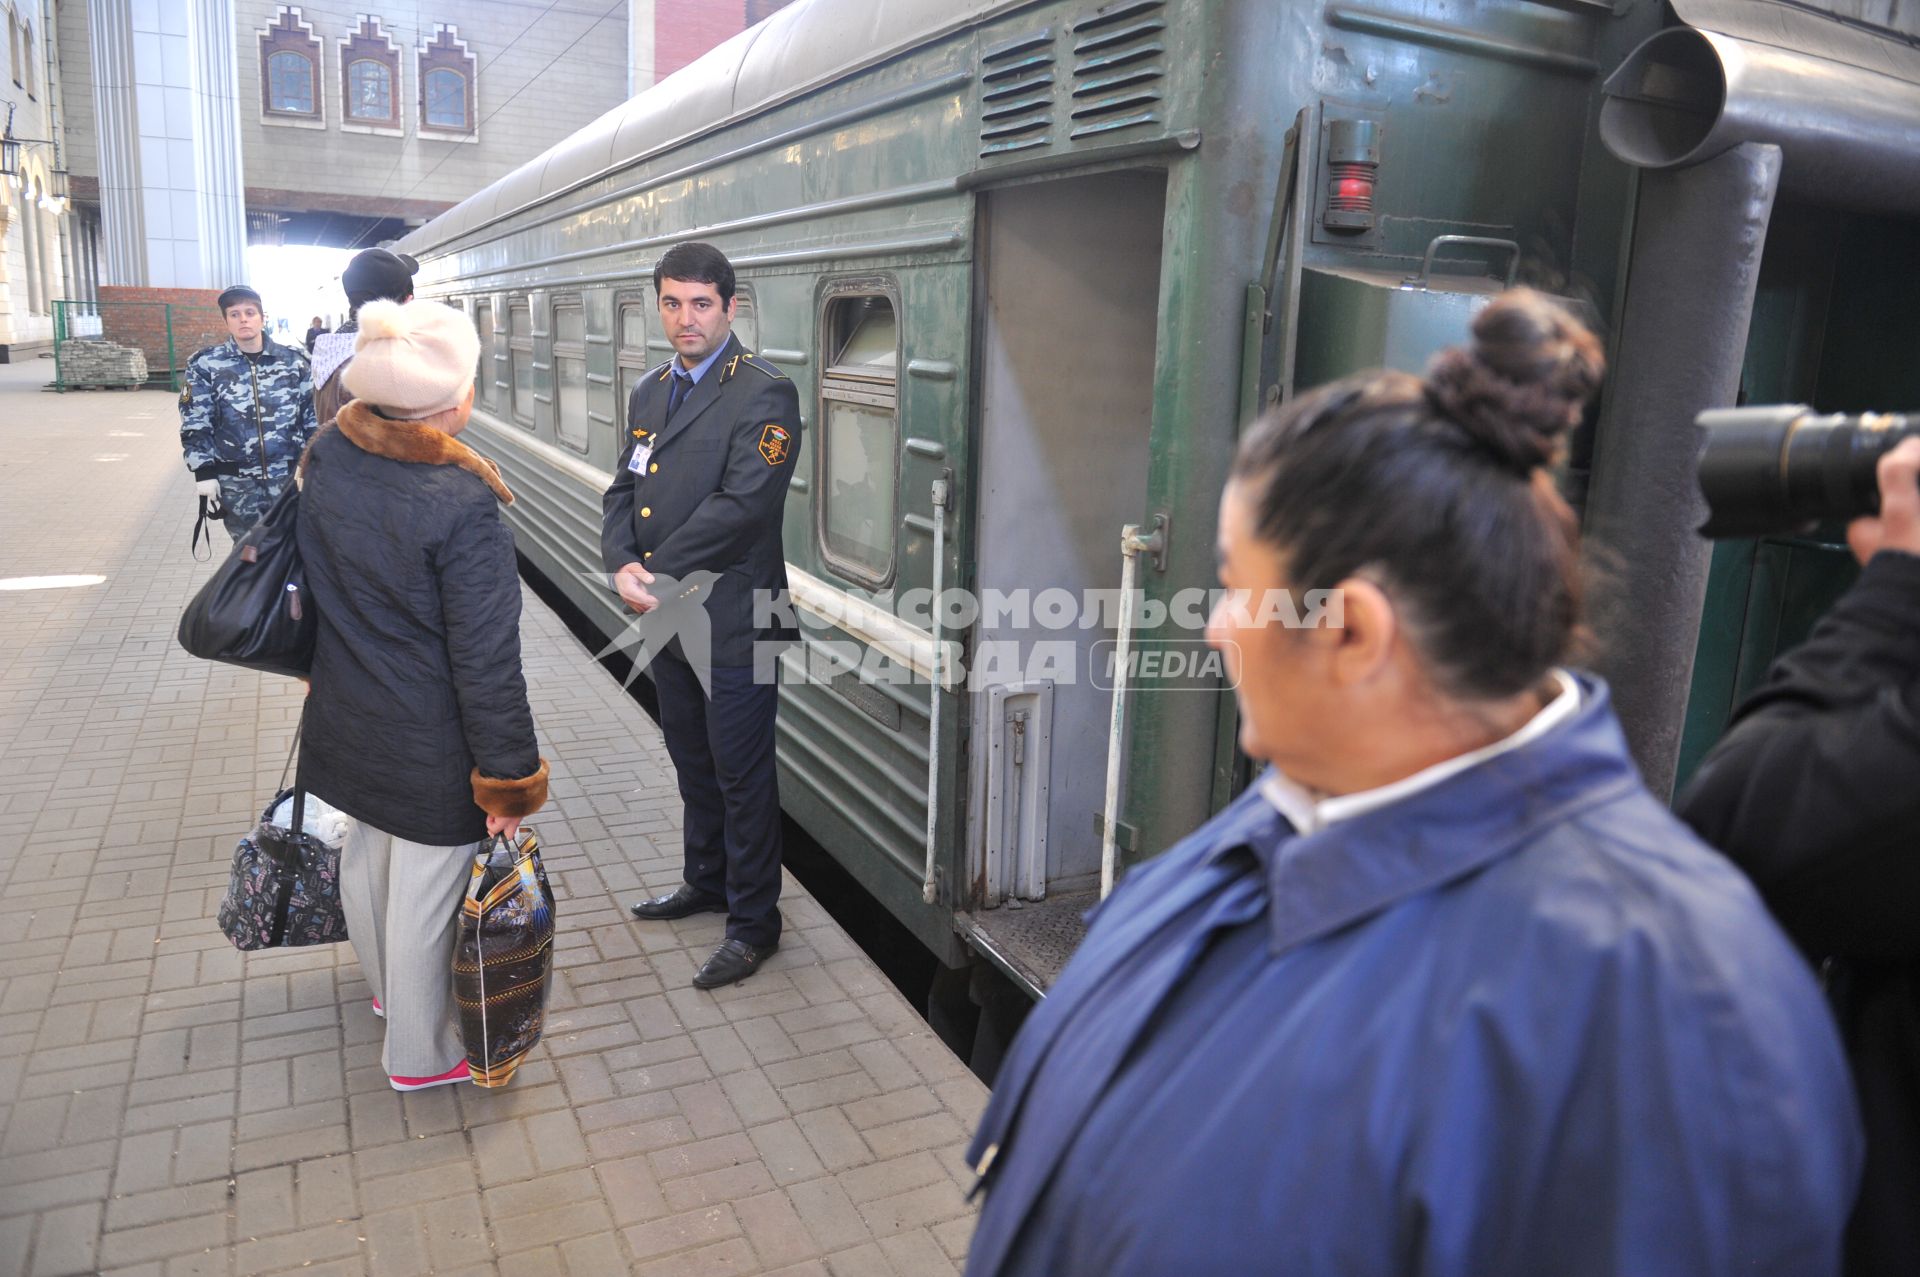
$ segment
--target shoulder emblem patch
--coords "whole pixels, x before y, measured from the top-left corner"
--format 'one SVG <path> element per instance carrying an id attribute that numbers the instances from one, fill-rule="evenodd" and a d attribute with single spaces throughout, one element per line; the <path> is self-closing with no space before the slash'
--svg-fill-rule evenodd
<path id="1" fill-rule="evenodd" d="M 190 406 L 192 401 L 192 392 L 190 387 L 182 389 L 179 398 L 179 406 L 184 409 Z"/>
<path id="2" fill-rule="evenodd" d="M 757 449 L 769 466 L 777 465 L 787 457 L 791 446 L 791 435 L 787 429 L 777 423 L 770 423 L 764 427 Z"/>

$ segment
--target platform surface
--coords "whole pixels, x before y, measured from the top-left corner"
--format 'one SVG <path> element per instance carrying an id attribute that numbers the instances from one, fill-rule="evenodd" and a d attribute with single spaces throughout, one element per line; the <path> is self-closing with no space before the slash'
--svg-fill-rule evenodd
<path id="1" fill-rule="evenodd" d="M 558 898 L 557 973 L 545 1042 L 504 1092 L 457 1086 L 400 1096 L 379 1070 L 380 1029 L 348 945 L 239 955 L 214 926 L 233 849 L 279 778 L 300 706 L 300 683 L 196 661 L 174 645 L 178 613 L 211 567 L 188 556 L 195 501 L 180 455 L 174 399 L 160 391 L 49 395 L 50 360 L 0 367 L 0 579 L 101 575 L 101 584 L 0 592 L 0 1277 L 304 1274 L 782 1274 L 934 1277 L 957 1270 L 973 1227 L 962 1153 L 987 1093 L 791 876 L 784 885 L 785 944 L 765 971 L 715 995 L 687 981 L 723 933 L 719 916 L 643 926 L 626 919 L 622 902 L 679 881 L 679 801 L 654 725 L 530 592 L 523 627 L 527 673 L 554 799 L 535 819 Z"/>

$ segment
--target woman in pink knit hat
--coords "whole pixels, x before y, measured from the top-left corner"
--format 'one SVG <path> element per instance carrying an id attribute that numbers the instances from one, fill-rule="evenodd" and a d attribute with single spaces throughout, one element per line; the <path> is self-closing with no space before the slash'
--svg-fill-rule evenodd
<path id="1" fill-rule="evenodd" d="M 314 440 L 304 461 L 299 543 L 320 620 L 301 746 L 300 780 L 306 789 L 355 819 L 341 858 L 341 896 L 352 942 L 387 1028 L 382 1063 L 395 1090 L 411 1090 L 466 1080 L 469 1074 L 452 1006 L 450 969 L 458 906 L 476 852 L 496 833 L 510 836 L 547 798 L 547 764 L 539 757 L 521 664 L 519 625 L 521 599 L 513 541 L 500 509 L 513 500 L 494 465 L 458 440 L 471 412 L 479 340 L 465 315 L 437 302 L 372 302 L 361 308 L 355 354 L 344 375 L 353 398 Z"/>

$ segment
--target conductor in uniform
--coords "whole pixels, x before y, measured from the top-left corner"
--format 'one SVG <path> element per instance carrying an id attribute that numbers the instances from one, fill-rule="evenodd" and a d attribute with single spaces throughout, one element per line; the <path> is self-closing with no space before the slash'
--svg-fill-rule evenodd
<path id="1" fill-rule="evenodd" d="M 718 988 L 752 976 L 778 946 L 781 834 L 774 747 L 777 685 L 770 674 L 756 681 L 756 646 L 792 641 L 781 524 L 801 435 L 797 389 L 777 368 L 744 349 L 733 333 L 735 274 L 726 257 L 711 245 L 685 242 L 664 254 L 654 273 L 660 321 L 677 355 L 641 378 L 628 403 L 629 438 L 603 503 L 603 561 L 623 601 L 648 624 L 702 608 L 704 624 L 676 620 L 651 664 L 663 732 L 684 804 L 684 881 L 674 892 L 630 906 L 642 920 L 671 920 L 706 911 L 727 914 L 726 938 L 692 979 L 697 988 Z"/>

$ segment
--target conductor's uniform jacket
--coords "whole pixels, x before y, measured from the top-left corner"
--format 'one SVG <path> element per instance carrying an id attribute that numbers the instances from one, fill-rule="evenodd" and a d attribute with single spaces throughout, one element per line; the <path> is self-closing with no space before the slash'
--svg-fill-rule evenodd
<path id="1" fill-rule="evenodd" d="M 791 380 L 730 337 L 668 421 L 673 361 L 648 372 L 629 397 L 629 435 L 612 484 L 603 497 L 603 563 L 610 574 L 635 561 L 662 578 L 664 605 L 697 573 L 719 574 L 702 588 L 713 641 L 711 664 L 720 667 L 751 667 L 756 642 L 782 642 L 798 637 L 791 625 L 782 531 L 784 503 L 801 442 L 798 394 Z"/>
<path id="2" fill-rule="evenodd" d="M 676 374 L 672 362 L 651 371 L 632 392 L 628 410 L 629 440 L 603 504 L 603 558 L 609 573 L 637 561 L 657 576 L 651 588 L 662 604 L 641 620 L 642 651 L 658 697 L 661 725 L 683 799 L 684 881 L 703 899 L 727 904 L 727 938 L 764 950 L 778 944 L 781 847 L 775 741 L 778 688 L 770 676 L 777 666 L 755 647 L 797 639 L 790 614 L 782 536 L 785 496 L 796 465 L 801 435 L 797 393 L 791 381 L 731 338 L 699 368 L 677 409 L 669 414 Z M 710 655 L 692 649 L 704 632 L 710 635 Z M 674 636 L 657 648 L 661 633 Z"/>

